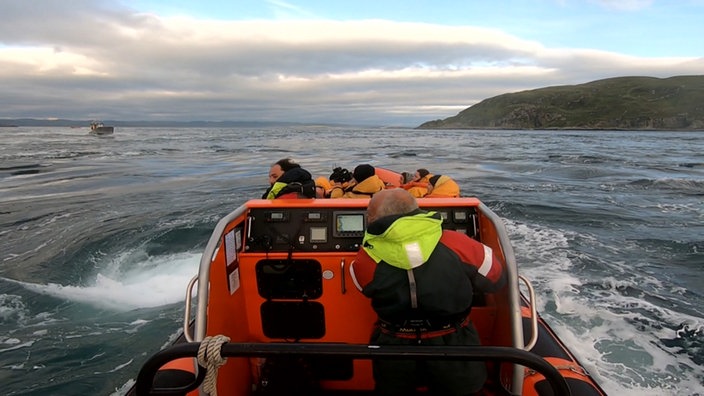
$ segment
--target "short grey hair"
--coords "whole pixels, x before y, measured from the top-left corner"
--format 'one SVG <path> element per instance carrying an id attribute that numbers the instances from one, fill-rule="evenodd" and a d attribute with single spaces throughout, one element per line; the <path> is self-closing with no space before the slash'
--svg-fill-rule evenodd
<path id="1" fill-rule="evenodd" d="M 380 218 L 392 215 L 398 215 L 408 213 L 419 208 L 416 200 L 408 191 L 398 188 L 393 189 L 383 190 L 375 194 L 372 198 L 370 205 L 373 209 L 373 218 L 370 220 L 374 221 Z"/>

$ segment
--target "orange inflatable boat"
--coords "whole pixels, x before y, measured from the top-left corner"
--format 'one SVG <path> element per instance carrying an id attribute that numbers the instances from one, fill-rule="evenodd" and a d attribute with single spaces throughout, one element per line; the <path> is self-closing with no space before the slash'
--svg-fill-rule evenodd
<path id="1" fill-rule="evenodd" d="M 381 346 L 367 344 L 376 317 L 368 300 L 354 286 L 348 269 L 360 246 L 366 225 L 366 199 L 250 200 L 220 220 L 213 232 L 202 256 L 198 272 L 188 286 L 182 338 L 145 361 L 130 394 L 206 394 L 216 389 L 218 395 L 373 395 L 372 359 L 380 357 L 466 359 L 484 361 L 490 373 L 482 395 L 605 395 L 603 391 L 575 357 L 536 312 L 534 296 L 528 280 L 520 276 L 516 258 L 501 219 L 476 198 L 437 198 L 417 200 L 422 209 L 439 212 L 444 219 L 443 227 L 465 233 L 491 247 L 502 263 L 509 278 L 509 285 L 496 294 L 475 296 L 470 316 L 480 335 L 482 345 L 473 347 Z M 521 282 L 529 292 L 524 296 L 519 289 Z M 392 183 L 400 178 L 384 177 Z M 418 388 L 419 396 L 427 392 Z"/>

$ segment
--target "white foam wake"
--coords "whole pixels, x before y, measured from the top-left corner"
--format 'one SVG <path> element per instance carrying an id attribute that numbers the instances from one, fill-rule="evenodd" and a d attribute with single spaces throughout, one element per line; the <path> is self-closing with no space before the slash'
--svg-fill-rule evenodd
<path id="1" fill-rule="evenodd" d="M 185 300 L 186 287 L 189 281 L 197 272 L 200 254 L 190 253 L 180 253 L 148 259 L 150 266 L 142 266 L 139 271 L 134 270 L 126 272 L 111 271 L 109 276 L 98 273 L 93 284 L 85 286 L 62 285 L 53 283 L 45 284 L 37 284 L 25 282 L 17 282 L 28 289 L 40 293 L 71 301 L 89 304 L 99 308 L 124 311 L 139 308 L 147 308 L 167 305 Z"/>

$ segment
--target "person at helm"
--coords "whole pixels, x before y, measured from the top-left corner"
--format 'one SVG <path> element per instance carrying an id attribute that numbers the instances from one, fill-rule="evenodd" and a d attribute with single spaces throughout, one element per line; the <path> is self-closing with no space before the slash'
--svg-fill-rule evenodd
<path id="1" fill-rule="evenodd" d="M 369 300 L 378 320 L 370 338 L 371 345 L 408 345 L 433 346 L 478 345 L 480 341 L 478 333 L 468 316 L 472 306 L 474 292 L 493 293 L 505 286 L 507 276 L 503 266 L 491 248 L 458 231 L 442 230 L 442 216 L 435 212 L 427 212 L 419 209 L 416 199 L 405 189 L 386 189 L 372 196 L 367 209 L 367 225 L 361 248 L 350 267 L 353 283 Z M 477 361 L 414 360 L 379 359 L 372 361 L 376 395 L 413 395 L 417 386 L 426 385 L 432 395 L 463 396 L 473 395 L 481 390 L 487 376 L 485 363 Z"/>

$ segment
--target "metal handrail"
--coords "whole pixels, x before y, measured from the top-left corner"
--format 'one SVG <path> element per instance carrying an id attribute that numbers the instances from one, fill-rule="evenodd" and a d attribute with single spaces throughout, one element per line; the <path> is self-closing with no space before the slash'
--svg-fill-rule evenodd
<path id="1" fill-rule="evenodd" d="M 528 290 L 529 298 L 528 302 L 531 314 L 531 336 L 530 340 L 526 343 L 523 349 L 529 351 L 536 345 L 538 337 L 538 318 L 537 309 L 535 305 L 535 293 L 534 289 L 528 279 L 521 275 L 519 275 L 519 280 L 523 281 Z"/>
<path id="2" fill-rule="evenodd" d="M 227 226 L 231 221 L 245 213 L 247 209 L 246 205 L 242 205 L 218 221 L 213 231 L 201 257 L 198 276 L 199 281 L 198 285 L 197 308 L 195 322 L 194 339 L 201 342 L 205 337 L 207 325 L 207 308 L 209 297 L 209 279 L 211 263 Z M 188 325 L 186 320 L 184 326 Z"/>
<path id="3" fill-rule="evenodd" d="M 184 317 L 183 330 L 184 338 L 189 342 L 194 342 L 193 338 L 190 332 L 191 312 L 192 291 L 193 287 L 198 280 L 198 276 L 196 275 L 188 282 L 185 304 L 185 310 Z"/>

